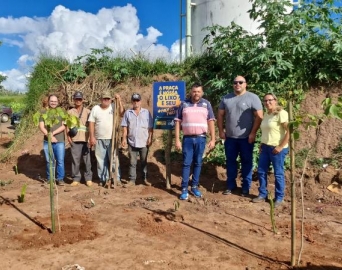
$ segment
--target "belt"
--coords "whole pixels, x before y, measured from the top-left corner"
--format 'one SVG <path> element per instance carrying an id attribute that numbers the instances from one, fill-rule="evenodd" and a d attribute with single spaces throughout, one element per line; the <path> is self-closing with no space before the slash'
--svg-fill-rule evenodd
<path id="1" fill-rule="evenodd" d="M 206 137 L 206 133 L 201 133 L 203 134 L 193 135 L 185 135 L 182 137 L 187 138 L 191 138 L 202 137 Z"/>
<path id="2" fill-rule="evenodd" d="M 261 143 L 261 147 L 262 146 L 275 147 L 276 147 L 276 146 L 264 144 L 265 143 Z"/>

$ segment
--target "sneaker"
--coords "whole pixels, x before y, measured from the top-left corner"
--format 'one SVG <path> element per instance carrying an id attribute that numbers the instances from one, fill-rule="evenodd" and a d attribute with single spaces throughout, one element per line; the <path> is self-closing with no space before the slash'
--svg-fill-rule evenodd
<path id="1" fill-rule="evenodd" d="M 275 208 L 279 207 L 282 203 L 282 201 L 278 200 L 277 199 L 274 203 L 274 208 Z"/>
<path id="2" fill-rule="evenodd" d="M 58 186 L 65 186 L 65 182 L 62 180 L 58 180 L 56 181 Z"/>
<path id="3" fill-rule="evenodd" d="M 182 192 L 179 198 L 181 200 L 187 200 L 188 198 L 188 190 L 184 188 L 183 190 L 182 188 Z"/>
<path id="4" fill-rule="evenodd" d="M 71 187 L 75 187 L 79 185 L 80 183 L 76 181 L 73 181 L 70 185 Z"/>
<path id="5" fill-rule="evenodd" d="M 100 181 L 98 184 L 98 186 L 103 187 L 105 186 L 106 182 L 104 181 Z"/>
<path id="6" fill-rule="evenodd" d="M 146 186 L 152 186 L 152 184 L 146 179 L 145 178 L 144 183 Z"/>
<path id="7" fill-rule="evenodd" d="M 229 195 L 232 194 L 232 190 L 228 189 L 227 189 L 221 194 L 225 195 Z"/>
<path id="8" fill-rule="evenodd" d="M 257 197 L 253 199 L 252 200 L 253 203 L 256 203 L 265 202 L 265 198 L 264 198 L 260 196 Z"/>
<path id="9" fill-rule="evenodd" d="M 88 187 L 92 186 L 93 183 L 92 180 L 88 180 L 87 179 L 86 184 Z"/>
<path id="10" fill-rule="evenodd" d="M 199 190 L 197 186 L 192 186 L 191 189 L 191 191 L 195 197 L 199 198 L 202 197 L 202 194 Z"/>

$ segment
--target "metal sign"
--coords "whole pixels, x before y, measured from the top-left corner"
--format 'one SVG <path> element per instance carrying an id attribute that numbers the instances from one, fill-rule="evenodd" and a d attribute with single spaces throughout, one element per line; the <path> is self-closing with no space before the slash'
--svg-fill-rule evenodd
<path id="1" fill-rule="evenodd" d="M 174 120 L 176 113 L 177 109 L 181 103 L 181 101 L 185 99 L 185 81 L 179 81 L 173 82 L 155 82 L 153 85 L 153 111 L 154 129 L 165 129 L 169 130 L 174 128 Z"/>

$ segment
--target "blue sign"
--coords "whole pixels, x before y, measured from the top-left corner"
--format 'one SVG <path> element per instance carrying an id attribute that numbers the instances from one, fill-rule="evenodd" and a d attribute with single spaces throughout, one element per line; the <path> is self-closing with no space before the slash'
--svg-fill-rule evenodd
<path id="1" fill-rule="evenodd" d="M 155 82 L 153 85 L 153 111 L 154 125 L 154 129 L 174 129 L 174 120 L 176 113 L 176 111 L 181 103 L 181 101 L 185 99 L 185 81 L 171 81 L 169 82 Z"/>

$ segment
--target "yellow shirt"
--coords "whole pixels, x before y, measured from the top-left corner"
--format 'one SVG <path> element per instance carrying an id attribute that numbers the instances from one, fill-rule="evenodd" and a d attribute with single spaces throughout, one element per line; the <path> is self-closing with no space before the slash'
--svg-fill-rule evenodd
<path id="1" fill-rule="evenodd" d="M 276 146 L 280 145 L 280 144 L 284 138 L 286 131 L 283 126 L 282 124 L 284 123 L 288 123 L 289 121 L 288 113 L 284 110 L 282 110 L 277 114 L 275 115 L 266 113 L 264 116 L 260 126 L 262 133 L 261 139 L 261 143 L 268 144 L 266 145 Z M 285 148 L 289 147 L 287 143 L 284 147 Z"/>

